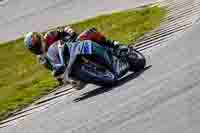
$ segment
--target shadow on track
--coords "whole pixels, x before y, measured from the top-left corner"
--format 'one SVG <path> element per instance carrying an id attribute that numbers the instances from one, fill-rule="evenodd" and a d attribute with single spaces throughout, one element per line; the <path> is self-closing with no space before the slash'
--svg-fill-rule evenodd
<path id="1" fill-rule="evenodd" d="M 136 78 L 142 74 L 142 73 L 152 67 L 150 66 L 152 65 L 145 67 L 145 69 L 141 70 L 142 71 L 136 73 L 132 73 L 119 80 L 114 86 L 106 87 L 100 87 L 94 90 L 87 92 L 83 94 L 79 97 L 73 100 L 75 102 L 77 102 L 88 99 L 89 98 L 93 97 L 98 95 L 112 90 L 116 87 L 120 86 L 131 80 Z"/>

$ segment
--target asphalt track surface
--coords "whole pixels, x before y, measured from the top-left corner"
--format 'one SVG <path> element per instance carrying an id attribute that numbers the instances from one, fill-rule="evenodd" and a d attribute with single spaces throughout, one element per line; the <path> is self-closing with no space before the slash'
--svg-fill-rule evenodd
<path id="1" fill-rule="evenodd" d="M 200 23 L 197 22 L 183 34 L 168 42 L 164 45 L 151 48 L 151 50 L 144 50 L 143 52 L 147 58 L 148 67 L 143 72 L 135 74 L 131 74 L 124 79 L 118 87 L 110 88 L 103 88 L 91 85 L 87 86 L 83 89 L 74 93 L 67 92 L 68 96 L 61 97 L 55 101 L 48 103 L 50 106 L 43 105 L 35 113 L 29 112 L 26 117 L 21 117 L 14 122 L 1 128 L 0 133 L 58 133 L 56 132 L 63 133 L 108 133 L 159 133 L 199 133 L 200 127 L 200 108 L 200 89 L 200 51 L 199 39 L 200 29 Z"/>
<path id="2" fill-rule="evenodd" d="M 12 40 L 23 35 L 25 33 L 29 31 L 42 31 L 46 30 L 50 28 L 54 28 L 59 25 L 67 24 L 81 20 L 98 15 L 111 12 L 125 9 L 132 8 L 146 4 L 156 0 L 2 0 L 0 3 L 0 42 Z"/>

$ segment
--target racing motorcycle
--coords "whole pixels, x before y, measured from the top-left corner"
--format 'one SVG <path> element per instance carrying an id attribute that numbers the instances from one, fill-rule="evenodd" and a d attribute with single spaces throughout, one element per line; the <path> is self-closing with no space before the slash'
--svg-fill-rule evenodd
<path id="1" fill-rule="evenodd" d="M 104 62 L 101 58 L 95 57 L 96 58 L 91 57 L 79 56 L 78 57 L 72 67 L 72 70 L 69 76 L 73 79 L 81 81 L 87 83 L 91 83 L 96 84 L 101 86 L 110 85 L 114 84 L 117 81 L 122 77 L 128 73 L 128 71 L 137 72 L 145 68 L 146 62 L 144 55 L 132 47 L 124 46 L 122 45 L 117 48 L 113 49 L 114 48 L 109 48 L 112 53 L 113 57 L 119 60 L 118 62 L 119 62 L 120 69 L 122 69 L 122 73 L 116 78 L 115 74 L 109 68 Z M 105 41 L 105 36 L 103 35 L 94 28 L 93 28 L 86 30 L 79 35 L 76 39 L 81 40 L 91 40 L 100 44 Z"/>
<path id="2" fill-rule="evenodd" d="M 123 71 L 121 75 L 116 79 L 116 78 L 113 72 L 108 68 L 104 62 L 101 62 L 101 59 L 96 57 L 94 58 L 79 56 L 74 64 L 72 71 L 70 75 L 73 79 L 79 80 L 86 83 L 90 83 L 102 86 L 112 85 L 116 82 L 122 77 L 128 73 L 128 71 L 137 72 L 143 69 L 145 69 L 144 68 L 146 64 L 146 60 L 143 54 L 131 47 L 121 46 L 115 50 L 113 50 L 113 56 L 118 59 L 119 59 L 120 65 L 119 65 L 122 70 L 123 68 Z"/>

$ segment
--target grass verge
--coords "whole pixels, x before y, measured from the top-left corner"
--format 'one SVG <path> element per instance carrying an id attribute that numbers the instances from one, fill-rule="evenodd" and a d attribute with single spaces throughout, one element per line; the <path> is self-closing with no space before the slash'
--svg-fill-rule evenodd
<path id="1" fill-rule="evenodd" d="M 1 91 L 0 96 L 0 120 L 4 119 L 11 115 L 14 111 L 19 110 L 25 106 L 31 103 L 36 99 L 43 95 L 48 93 L 54 89 L 57 83 L 52 77 L 50 73 L 37 63 L 35 56 L 25 49 L 23 43 L 23 38 L 14 41 L 8 42 L 0 45 L 0 87 Z M 107 36 L 112 39 L 121 41 L 122 43 L 126 43 L 134 42 L 137 38 L 141 37 L 145 33 L 159 26 L 166 13 L 166 10 L 157 6 L 153 6 L 149 7 L 144 7 L 143 9 L 133 10 L 128 10 L 121 12 L 100 16 L 76 23 L 71 25 L 76 31 L 80 32 L 87 28 L 94 27 L 103 32 Z"/>

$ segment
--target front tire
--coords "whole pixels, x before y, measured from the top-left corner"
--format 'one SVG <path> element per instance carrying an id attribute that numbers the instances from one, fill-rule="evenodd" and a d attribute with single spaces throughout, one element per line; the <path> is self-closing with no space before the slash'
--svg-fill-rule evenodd
<path id="1" fill-rule="evenodd" d="M 94 63 L 87 63 L 89 64 L 85 63 L 87 64 L 81 64 L 81 66 L 78 70 L 77 68 L 78 71 L 76 71 L 75 77 L 77 77 L 79 81 L 80 80 L 87 83 L 91 83 L 102 86 L 107 86 L 114 85 L 112 84 L 116 81 L 115 77 L 116 78 L 114 74 L 110 71 L 104 67 L 96 64 Z"/>

